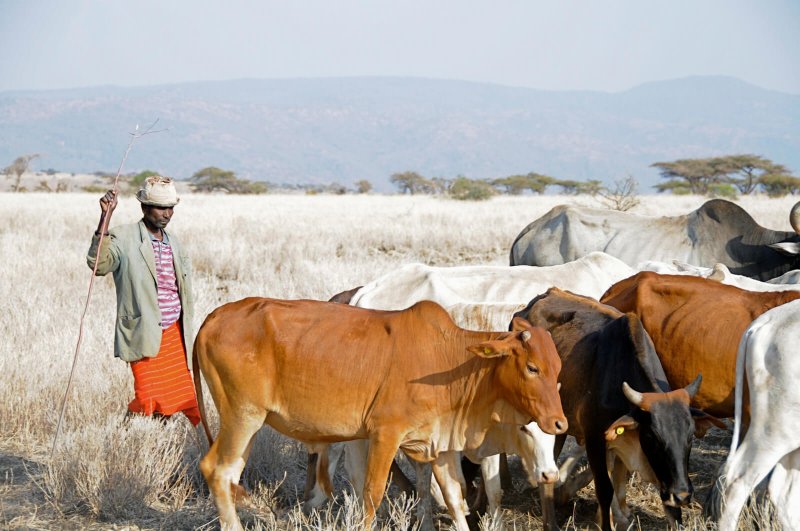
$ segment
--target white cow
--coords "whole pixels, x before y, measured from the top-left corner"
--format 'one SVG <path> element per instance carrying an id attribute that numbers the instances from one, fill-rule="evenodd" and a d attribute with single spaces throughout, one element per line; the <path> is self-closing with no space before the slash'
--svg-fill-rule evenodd
<path id="1" fill-rule="evenodd" d="M 696 276 L 718 281 L 724 284 L 731 285 L 745 290 L 766 292 L 771 291 L 784 291 L 789 290 L 800 291 L 800 285 L 794 280 L 800 280 L 799 271 L 792 271 L 768 282 L 763 282 L 752 278 L 732 273 L 725 264 L 718 263 L 711 267 L 702 267 L 684 263 L 674 259 L 671 263 L 652 261 L 643 262 L 637 265 L 637 269 L 641 271 L 651 271 L 664 274 Z M 783 280 L 788 282 L 777 282 Z"/>
<path id="2" fill-rule="evenodd" d="M 761 280 L 768 280 L 800 267 L 800 203 L 796 204 L 789 213 L 790 222 L 795 232 L 775 231 L 759 226 L 749 214 L 735 203 L 714 198 L 688 214 L 669 217 L 648 217 L 617 211 L 562 205 L 554 208 L 524 228 L 514 241 L 510 253 L 510 265 L 536 265 L 543 266 L 566 263 L 592 251 L 603 251 L 633 265 L 645 260 L 677 260 L 707 266 L 717 263 L 724 263 L 736 273 Z"/>
<path id="3" fill-rule="evenodd" d="M 725 531 L 734 531 L 742 508 L 753 489 L 771 473 L 767 489 L 783 529 L 800 529 L 800 388 L 796 382 L 800 371 L 800 360 L 795 342 L 800 335 L 800 301 L 794 301 L 769 310 L 754 320 L 742 337 L 737 355 L 735 405 L 735 428 L 729 455 L 720 478 L 723 490 L 723 510 L 718 529 Z M 740 445 L 739 436 L 743 427 L 743 385 L 746 377 L 750 398 L 750 423 Z"/>
<path id="4" fill-rule="evenodd" d="M 581 295 L 598 298 L 613 284 L 638 272 L 620 260 L 603 252 L 593 252 L 566 264 L 545 267 L 523 266 L 472 266 L 438 267 L 416 263 L 408 264 L 365 285 L 353 295 L 349 304 L 365 308 L 391 310 L 406 308 L 421 300 L 433 300 L 446 308 L 459 304 L 514 303 L 526 304 L 533 298 L 554 286 Z M 510 314 L 501 327 L 506 328 L 510 320 Z"/>
<path id="5" fill-rule="evenodd" d="M 598 298 L 613 284 L 637 272 L 620 260 L 601 252 L 594 252 L 571 263 L 547 267 L 519 266 L 473 266 L 437 267 L 416 263 L 406 265 L 381 277 L 357 290 L 350 299 L 349 304 L 365 308 L 391 310 L 406 308 L 422 300 L 434 300 L 444 307 L 460 327 L 487 330 L 507 328 L 515 312 L 525 307 L 530 300 L 554 286 L 582 295 Z M 486 436 L 484 444 L 479 447 L 467 449 L 464 453 L 472 462 L 480 462 L 486 490 L 489 511 L 493 514 L 499 509 L 502 492 L 498 473 L 500 452 L 519 455 L 532 484 L 555 481 L 559 476 L 553 455 L 554 437 L 546 434 L 533 422 L 522 430 L 499 425 Z M 357 487 L 363 482 L 361 457 L 365 455 L 362 441 L 345 442 L 350 481 Z M 319 485 L 315 485 L 309 505 L 321 504 L 326 498 Z M 330 452 L 328 475 L 332 475 L 340 452 L 336 449 Z"/>

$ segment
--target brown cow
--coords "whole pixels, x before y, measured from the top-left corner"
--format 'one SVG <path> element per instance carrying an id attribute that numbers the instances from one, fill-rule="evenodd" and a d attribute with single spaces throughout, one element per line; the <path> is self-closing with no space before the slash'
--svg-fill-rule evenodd
<path id="1" fill-rule="evenodd" d="M 220 416 L 220 432 L 200 465 L 216 503 L 223 529 L 242 529 L 235 510 L 233 497 L 255 433 L 265 424 L 309 445 L 364 438 L 370 440 L 366 480 L 362 495 L 367 526 L 371 524 L 383 494 L 392 459 L 399 448 L 416 461 L 429 462 L 445 494 L 446 503 L 459 529 L 467 529 L 462 503 L 457 451 L 479 443 L 494 421 L 522 425 L 533 419 L 548 433 L 563 433 L 568 426 L 558 397 L 557 382 L 561 364 L 550 335 L 522 319 L 515 319 L 513 332 L 478 332 L 459 329 L 440 305 L 426 300 L 402 311 L 369 310 L 327 302 L 249 298 L 219 307 L 207 317 L 196 338 L 194 356 L 207 382 Z M 201 398 L 199 375 L 196 371 L 195 383 Z"/>
<path id="2" fill-rule="evenodd" d="M 642 272 L 614 284 L 602 297 L 600 301 L 624 312 L 633 312 L 638 315 L 653 342 L 670 385 L 674 388 L 687 386 L 699 373 L 703 375 L 703 385 L 692 401 L 692 405 L 716 417 L 734 417 L 735 364 L 738 345 L 743 333 L 755 318 L 770 309 L 800 297 L 800 293 L 792 291 L 774 292 L 756 292 L 744 290 L 703 278 Z"/>

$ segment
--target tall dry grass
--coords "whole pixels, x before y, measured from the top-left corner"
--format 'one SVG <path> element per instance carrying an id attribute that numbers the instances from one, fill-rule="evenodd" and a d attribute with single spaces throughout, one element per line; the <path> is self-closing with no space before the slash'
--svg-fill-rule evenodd
<path id="1" fill-rule="evenodd" d="M 84 257 L 99 214 L 98 197 L 84 194 L 5 194 L 0 194 L 0 302 L 0 330 L 5 331 L 0 347 L 0 528 L 117 527 L 188 529 L 214 527 L 216 514 L 196 465 L 201 452 L 196 435 L 182 419 L 165 425 L 145 418 L 122 422 L 127 403 L 132 397 L 132 380 L 127 364 L 113 358 L 114 288 L 110 277 L 97 279 L 87 318 L 77 372 L 54 462 L 49 462 L 49 452 L 77 338 L 79 321 L 90 279 Z M 589 197 L 499 197 L 483 203 L 458 202 L 430 197 L 368 196 L 280 196 L 238 197 L 185 195 L 170 226 L 193 257 L 196 328 L 215 306 L 247 296 L 326 299 L 337 292 L 361 285 L 407 262 L 418 261 L 435 265 L 506 264 L 511 243 L 525 225 L 555 205 L 565 202 L 597 207 Z M 259 435 L 243 478 L 253 493 L 249 506 L 239 511 L 247 525 L 256 529 L 346 529 L 359 521 L 358 503 L 348 494 L 320 514 L 304 515 L 298 505 L 304 481 L 305 449 L 266 428 Z M 508 494 L 503 516 L 508 528 L 539 528 L 538 504 L 524 481 L 515 481 L 515 493 Z M 764 226 L 789 230 L 788 213 L 793 199 L 744 198 L 740 203 Z M 631 487 L 630 496 L 641 529 L 660 528 L 664 523 L 656 494 L 649 488 Z M 702 443 L 692 462 L 695 483 L 709 484 L 726 451 L 724 437 L 721 443 Z M 647 215 L 674 215 L 698 207 L 703 197 L 645 197 L 636 212 Z M 382 525 L 397 529 L 411 529 L 409 502 L 393 500 L 383 512 Z M 594 503 L 589 490 L 575 504 L 571 528 L 584 528 L 593 517 Z M 124 198 L 115 213 L 112 225 L 137 221 L 141 212 L 135 199 Z M 697 504 L 690 513 L 689 528 L 708 529 Z"/>

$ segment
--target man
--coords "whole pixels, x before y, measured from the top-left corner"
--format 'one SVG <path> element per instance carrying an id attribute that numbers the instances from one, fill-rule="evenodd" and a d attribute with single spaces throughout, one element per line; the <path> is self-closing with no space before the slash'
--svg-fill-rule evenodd
<path id="1" fill-rule="evenodd" d="M 191 350 L 193 338 L 192 330 L 193 304 L 191 293 L 191 266 L 187 255 L 175 236 L 165 230 L 173 214 L 173 208 L 180 201 L 171 178 L 153 176 L 148 178 L 136 195 L 141 204 L 143 218 L 137 223 L 118 226 L 103 235 L 102 247 L 98 250 L 101 230 L 109 225 L 110 218 L 117 205 L 116 191 L 109 191 L 100 199 L 101 217 L 87 256 L 87 263 L 91 269 L 97 264 L 97 276 L 113 273 L 117 298 L 117 317 L 115 331 L 114 355 L 129 363 L 133 372 L 135 397 L 128 405 L 128 412 L 167 418 L 180 411 L 196 426 L 200 419 L 194 389 L 187 364 L 187 352 Z"/>

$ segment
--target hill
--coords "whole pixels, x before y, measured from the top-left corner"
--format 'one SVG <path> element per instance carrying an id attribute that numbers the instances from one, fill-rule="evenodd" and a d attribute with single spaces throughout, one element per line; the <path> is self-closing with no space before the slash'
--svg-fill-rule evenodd
<path id="1" fill-rule="evenodd" d="M 388 179 L 393 172 L 413 170 L 426 176 L 488 178 L 535 171 L 563 179 L 611 181 L 630 174 L 640 180 L 644 192 L 659 179 L 649 165 L 657 161 L 738 153 L 756 153 L 800 171 L 800 96 L 768 91 L 732 78 L 696 77 L 645 84 L 622 93 L 546 91 L 458 81 L 411 78 L 337 78 L 201 82 L 144 87 L 94 87 L 71 90 L 0 92 L 0 166 L 25 153 L 43 153 L 33 168 L 74 172 L 115 171 L 128 143 L 128 134 L 137 123 L 143 128 L 155 120 L 165 131 L 139 140 L 126 162 L 126 171 L 154 169 L 183 180 L 200 168 L 212 165 L 236 171 L 241 177 L 278 183 L 351 184 L 360 179 L 370 180 L 380 192 L 391 190 Z"/>

